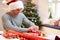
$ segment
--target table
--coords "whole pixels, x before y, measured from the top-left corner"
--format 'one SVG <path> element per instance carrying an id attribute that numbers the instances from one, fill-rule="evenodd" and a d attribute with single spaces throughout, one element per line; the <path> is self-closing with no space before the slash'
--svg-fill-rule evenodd
<path id="1" fill-rule="evenodd" d="M 51 26 L 42 26 L 42 27 L 41 31 L 46 35 L 44 36 L 53 35 L 60 35 L 60 31 L 59 28 L 54 28 L 53 26 L 49 27 Z"/>

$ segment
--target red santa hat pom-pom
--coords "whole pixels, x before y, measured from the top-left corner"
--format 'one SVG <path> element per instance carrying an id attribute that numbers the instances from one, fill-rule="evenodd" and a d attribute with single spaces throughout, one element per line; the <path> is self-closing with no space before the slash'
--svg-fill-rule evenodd
<path id="1" fill-rule="evenodd" d="M 9 0 L 11 1 L 7 2 L 7 5 L 11 4 L 10 3 L 18 1 L 19 0 Z"/>

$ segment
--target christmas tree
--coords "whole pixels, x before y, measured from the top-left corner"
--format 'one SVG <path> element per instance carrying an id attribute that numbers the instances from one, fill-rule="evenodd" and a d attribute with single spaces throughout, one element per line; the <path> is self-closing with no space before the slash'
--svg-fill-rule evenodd
<path id="1" fill-rule="evenodd" d="M 34 5 L 31 1 L 33 0 L 26 0 L 25 9 L 24 8 L 23 12 L 27 18 L 38 26 L 41 26 L 40 16 L 39 18 L 37 11 L 35 4 Z M 25 26 L 25 24 L 21 25 L 24 26 Z"/>

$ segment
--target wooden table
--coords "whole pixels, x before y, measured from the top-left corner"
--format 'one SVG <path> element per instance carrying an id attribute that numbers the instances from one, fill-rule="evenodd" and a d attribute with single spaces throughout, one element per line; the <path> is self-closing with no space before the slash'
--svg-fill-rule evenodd
<path id="1" fill-rule="evenodd" d="M 41 31 L 46 35 L 44 36 L 53 35 L 60 35 L 60 30 L 58 29 L 53 28 L 44 26 L 43 25 Z"/>

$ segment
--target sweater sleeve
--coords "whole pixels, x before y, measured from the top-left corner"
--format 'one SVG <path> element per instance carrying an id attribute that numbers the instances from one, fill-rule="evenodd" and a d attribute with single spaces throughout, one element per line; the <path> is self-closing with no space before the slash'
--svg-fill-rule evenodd
<path id="1" fill-rule="evenodd" d="M 27 18 L 23 13 L 23 18 L 24 16 L 23 20 L 25 24 L 29 27 L 32 26 L 36 26 L 34 23 L 27 19 Z"/>
<path id="2" fill-rule="evenodd" d="M 2 17 L 2 21 L 5 24 L 8 30 L 11 29 L 11 30 L 14 30 L 19 32 L 27 32 L 28 30 L 27 28 L 21 28 L 21 27 L 15 26 L 11 22 L 7 16 L 4 16 Z M 9 29 L 8 28 L 9 28 Z"/>

